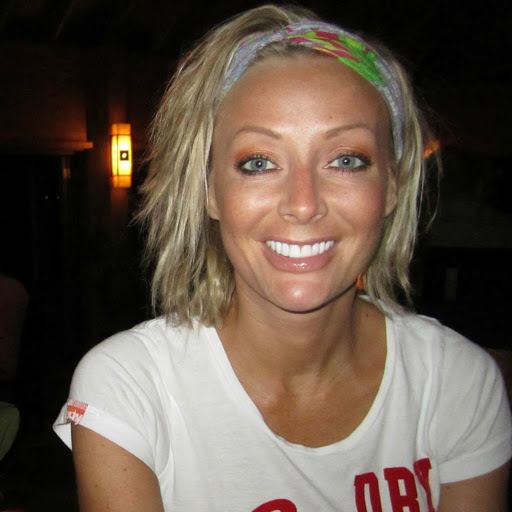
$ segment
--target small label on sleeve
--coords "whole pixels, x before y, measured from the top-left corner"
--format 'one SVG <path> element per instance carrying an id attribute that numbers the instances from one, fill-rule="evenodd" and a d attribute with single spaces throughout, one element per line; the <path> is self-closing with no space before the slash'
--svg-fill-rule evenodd
<path id="1" fill-rule="evenodd" d="M 87 409 L 88 405 L 85 403 L 75 400 L 70 400 L 67 405 L 67 414 L 66 416 L 67 420 L 75 424 L 79 424 Z"/>

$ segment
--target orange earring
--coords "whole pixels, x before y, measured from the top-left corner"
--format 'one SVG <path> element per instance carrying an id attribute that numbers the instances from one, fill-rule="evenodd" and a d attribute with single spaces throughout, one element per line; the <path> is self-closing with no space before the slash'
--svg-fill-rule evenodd
<path id="1" fill-rule="evenodd" d="M 364 274 L 362 273 L 357 276 L 356 285 L 356 289 L 359 290 L 363 290 L 365 289 L 364 280 Z"/>

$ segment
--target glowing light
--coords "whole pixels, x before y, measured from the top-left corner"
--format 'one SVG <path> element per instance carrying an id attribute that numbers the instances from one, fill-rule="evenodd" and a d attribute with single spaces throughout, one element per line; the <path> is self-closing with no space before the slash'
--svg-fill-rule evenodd
<path id="1" fill-rule="evenodd" d="M 426 159 L 441 149 L 441 145 L 440 140 L 436 139 L 432 139 L 434 140 L 431 140 L 426 144 L 424 148 L 423 157 Z"/>
<path id="2" fill-rule="evenodd" d="M 132 152 L 131 129 L 131 125 L 127 123 L 117 123 L 111 125 L 110 136 L 111 134 L 111 154 L 112 182 L 114 188 L 130 188 L 132 180 Z"/>

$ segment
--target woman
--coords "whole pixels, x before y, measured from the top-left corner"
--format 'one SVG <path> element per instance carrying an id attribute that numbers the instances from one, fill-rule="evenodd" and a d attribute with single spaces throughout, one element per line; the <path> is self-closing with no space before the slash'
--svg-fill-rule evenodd
<path id="1" fill-rule="evenodd" d="M 509 412 L 499 373 L 487 354 L 434 320 L 410 314 L 396 304 L 394 291 L 408 292 L 407 269 L 415 237 L 419 193 L 422 187 L 424 130 L 405 75 L 389 52 L 335 26 L 321 23 L 303 10 L 266 6 L 245 13 L 213 31 L 182 63 L 165 96 L 154 125 L 152 169 L 143 189 L 145 201 L 141 216 L 147 227 L 149 252 L 156 258 L 152 296 L 164 316 L 119 334 L 94 348 L 76 368 L 69 401 L 55 429 L 73 448 L 81 510 L 293 512 L 298 511 L 503 511 L 508 462 L 511 452 Z M 367 295 L 361 295 L 356 282 L 363 280 Z"/>

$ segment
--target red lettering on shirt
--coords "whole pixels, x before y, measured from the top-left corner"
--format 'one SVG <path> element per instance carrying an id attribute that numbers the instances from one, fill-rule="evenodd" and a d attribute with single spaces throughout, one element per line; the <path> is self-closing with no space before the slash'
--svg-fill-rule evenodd
<path id="1" fill-rule="evenodd" d="M 436 512 L 433 505 L 429 479 L 429 474 L 432 467 L 429 458 L 423 458 L 413 463 L 414 472 L 406 467 L 401 466 L 385 468 L 383 472 L 383 478 L 387 483 L 387 489 L 393 512 L 421 512 L 418 497 L 418 489 L 423 489 L 428 507 L 428 512 Z M 382 512 L 382 500 L 384 496 L 380 493 L 386 491 L 386 485 L 381 481 L 382 485 L 379 485 L 379 477 L 374 471 L 356 475 L 354 481 L 356 512 Z M 263 504 L 252 510 L 252 512 L 298 512 L 297 506 L 288 499 L 274 499 Z M 419 488 L 417 482 L 422 486 Z"/>
<path id="2" fill-rule="evenodd" d="M 356 476 L 354 481 L 357 512 L 382 512 L 382 507 L 380 497 L 378 479 L 375 473 L 370 472 Z M 367 508 L 366 492 L 370 499 L 370 504 L 371 508 Z"/>
<path id="3" fill-rule="evenodd" d="M 414 463 L 414 471 L 418 479 L 424 490 L 426 495 L 428 508 L 428 512 L 435 512 L 433 505 L 429 479 L 429 472 L 432 466 L 429 458 L 424 458 L 419 460 Z"/>
<path id="4" fill-rule="evenodd" d="M 290 501 L 286 499 L 276 499 L 265 503 L 259 506 L 251 512 L 297 512 L 296 506 Z"/>
<path id="5" fill-rule="evenodd" d="M 420 512 L 419 505 L 417 499 L 418 496 L 414 474 L 410 470 L 405 467 L 384 468 L 384 476 L 388 483 L 389 493 L 393 512 L 406 512 L 405 509 L 409 512 Z"/>
<path id="6" fill-rule="evenodd" d="M 428 509 L 424 512 L 435 512 L 429 480 L 429 474 L 432 466 L 428 457 L 417 461 L 413 463 L 414 472 L 403 466 L 385 468 L 382 475 L 370 472 L 357 475 L 354 480 L 356 512 L 382 512 L 382 502 L 385 498 L 386 489 L 392 508 L 392 512 L 420 512 L 420 502 L 418 498 L 419 491 L 422 487 L 424 492 Z M 388 482 L 386 486 L 382 480 Z"/>

